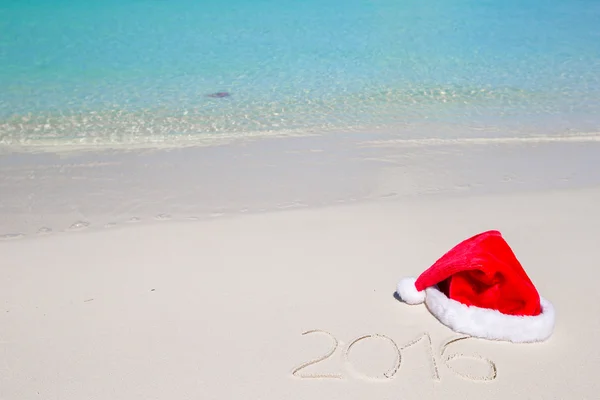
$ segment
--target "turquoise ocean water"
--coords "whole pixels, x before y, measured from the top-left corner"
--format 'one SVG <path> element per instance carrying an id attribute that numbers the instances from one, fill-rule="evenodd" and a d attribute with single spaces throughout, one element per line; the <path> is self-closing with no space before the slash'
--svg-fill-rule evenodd
<path id="1" fill-rule="evenodd" d="M 559 127 L 580 133 L 600 129 L 600 2 L 596 0 L 235 0 L 0 0 L 0 145 L 114 144 L 121 147 L 139 143 L 188 142 L 198 138 L 308 132 L 390 130 L 405 123 L 427 122 L 468 124 L 475 123 Z M 422 132 L 431 137 L 444 137 L 444 130 Z M 226 91 L 230 96 L 215 98 L 206 95 Z"/>

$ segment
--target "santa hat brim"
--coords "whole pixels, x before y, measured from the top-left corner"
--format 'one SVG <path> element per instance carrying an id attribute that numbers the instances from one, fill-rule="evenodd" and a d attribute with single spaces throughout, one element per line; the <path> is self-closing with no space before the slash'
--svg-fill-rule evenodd
<path id="1" fill-rule="evenodd" d="M 520 316 L 504 314 L 496 310 L 466 305 L 449 298 L 435 286 L 429 287 L 422 291 L 417 291 L 414 285 L 415 278 L 408 278 L 400 281 L 397 288 L 397 293 L 403 301 L 409 304 L 418 304 L 424 302 L 429 310 L 440 322 L 456 332 L 476 337 L 494 340 L 503 340 L 518 343 L 538 342 L 543 341 L 550 337 L 554 329 L 555 319 L 555 311 L 553 305 L 541 296 L 540 301 L 542 310 L 540 314 L 535 316 Z"/>

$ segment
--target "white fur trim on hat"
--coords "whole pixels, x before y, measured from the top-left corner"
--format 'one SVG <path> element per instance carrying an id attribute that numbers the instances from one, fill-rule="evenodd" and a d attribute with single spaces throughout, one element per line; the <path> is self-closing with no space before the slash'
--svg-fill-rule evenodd
<path id="1" fill-rule="evenodd" d="M 402 300 L 408 304 L 414 305 L 424 303 L 426 295 L 425 291 L 418 291 L 415 286 L 416 278 L 403 278 L 397 285 L 397 293 Z"/>
<path id="2" fill-rule="evenodd" d="M 551 303 L 544 298 L 540 298 L 542 313 L 536 316 L 517 316 L 504 314 L 496 310 L 482 308 L 474 306 L 468 306 L 457 301 L 450 299 L 436 287 L 430 287 L 425 290 L 426 294 L 425 303 L 430 312 L 442 323 L 457 332 L 481 338 L 496 340 L 503 340 L 520 343 L 545 341 L 552 334 L 555 322 L 555 310 Z M 398 293 L 403 299 L 402 294 Z"/>

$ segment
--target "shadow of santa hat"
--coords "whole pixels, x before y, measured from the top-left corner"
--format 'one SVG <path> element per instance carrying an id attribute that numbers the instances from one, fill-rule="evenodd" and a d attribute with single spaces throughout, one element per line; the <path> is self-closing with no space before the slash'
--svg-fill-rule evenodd
<path id="1" fill-rule="evenodd" d="M 420 304 L 424 302 L 429 310 L 440 322 L 456 332 L 476 337 L 494 340 L 501 340 L 520 343 L 544 341 L 550 337 L 554 329 L 555 313 L 552 304 L 540 296 L 538 292 L 500 232 L 492 230 L 474 236 L 461 242 L 445 254 L 417 278 L 404 278 L 397 284 L 397 293 L 401 300 L 408 304 Z"/>

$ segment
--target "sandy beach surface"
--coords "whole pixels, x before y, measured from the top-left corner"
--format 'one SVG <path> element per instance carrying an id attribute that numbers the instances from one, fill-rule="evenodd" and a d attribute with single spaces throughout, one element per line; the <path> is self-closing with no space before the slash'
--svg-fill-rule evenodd
<path id="1" fill-rule="evenodd" d="M 0 243 L 0 398 L 8 400 L 169 399 L 595 399 L 600 388 L 595 375 L 600 361 L 600 293 L 597 289 L 600 228 L 600 145 L 595 139 L 566 141 L 409 144 L 385 141 L 306 138 L 221 147 L 134 154 L 83 154 L 62 156 L 15 154 L 3 157 L 0 171 L 2 239 Z M 464 337 L 441 325 L 423 306 L 407 306 L 393 297 L 397 282 L 401 277 L 418 275 L 459 241 L 488 229 L 500 229 L 539 291 L 555 305 L 557 316 L 554 334 L 546 343 L 517 344 Z"/>

